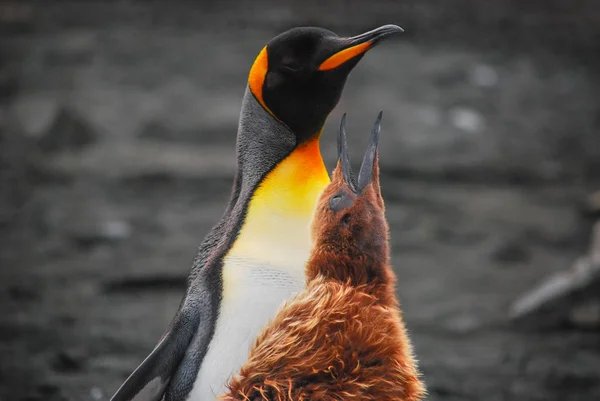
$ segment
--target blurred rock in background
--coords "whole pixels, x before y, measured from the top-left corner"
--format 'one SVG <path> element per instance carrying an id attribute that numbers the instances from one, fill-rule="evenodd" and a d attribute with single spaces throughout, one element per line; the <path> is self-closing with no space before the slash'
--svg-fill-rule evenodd
<path id="1" fill-rule="evenodd" d="M 567 270 L 577 260 L 591 261 L 587 247 L 598 212 L 597 192 L 600 188 L 600 3 L 591 0 L 495 1 L 458 0 L 305 1 L 66 1 L 40 2 L 23 0 L 0 2 L 0 355 L 0 400 L 106 400 L 159 340 L 178 306 L 196 247 L 224 210 L 235 170 L 235 133 L 248 71 L 256 54 L 271 37 L 295 25 L 321 25 L 341 35 L 353 35 L 386 23 L 396 23 L 407 31 L 369 53 L 351 75 L 339 105 L 327 121 L 321 147 L 328 167 L 335 163 L 335 133 L 341 114 L 348 111 L 348 131 L 357 150 L 364 147 L 376 112 L 385 110 L 381 143 L 382 185 L 392 232 L 393 260 L 399 279 L 398 291 L 432 400 L 590 400 L 600 398 L 600 358 L 597 291 L 582 291 L 580 273 Z M 566 285 L 552 297 L 538 296 L 537 287 L 557 278 Z M 573 287 L 582 296 L 573 303 Z"/>

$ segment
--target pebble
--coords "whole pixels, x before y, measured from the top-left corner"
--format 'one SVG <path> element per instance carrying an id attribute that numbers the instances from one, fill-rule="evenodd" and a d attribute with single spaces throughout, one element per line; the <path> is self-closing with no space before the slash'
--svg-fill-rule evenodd
<path id="1" fill-rule="evenodd" d="M 117 241 L 126 239 L 130 237 L 132 230 L 130 224 L 124 221 L 118 220 L 109 221 L 103 222 L 100 226 L 99 232 L 103 238 L 112 241 Z"/>
<path id="2" fill-rule="evenodd" d="M 90 397 L 94 400 L 99 400 L 103 399 L 104 395 L 103 390 L 98 387 L 92 387 L 90 390 Z"/>
<path id="3" fill-rule="evenodd" d="M 490 66 L 483 64 L 475 64 L 470 71 L 470 79 L 472 83 L 478 86 L 483 87 L 492 87 L 497 85 L 499 80 L 498 74 L 494 68 Z"/>
<path id="4" fill-rule="evenodd" d="M 129 223 L 119 220 L 111 220 L 95 223 L 85 224 L 85 222 L 74 226 L 70 231 L 70 236 L 77 242 L 82 245 L 98 245 L 104 243 L 113 243 L 125 240 L 131 236 L 132 229 Z"/>
<path id="5" fill-rule="evenodd" d="M 455 127 L 463 131 L 473 133 L 481 131 L 485 127 L 485 122 L 484 118 L 481 114 L 474 110 L 470 108 L 464 107 L 455 107 L 450 110 L 449 115 L 451 124 Z"/>

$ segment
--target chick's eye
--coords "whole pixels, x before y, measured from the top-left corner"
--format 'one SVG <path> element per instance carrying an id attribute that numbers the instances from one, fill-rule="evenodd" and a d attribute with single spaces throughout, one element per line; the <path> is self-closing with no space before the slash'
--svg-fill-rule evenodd
<path id="1" fill-rule="evenodd" d="M 344 227 L 348 227 L 350 224 L 350 214 L 346 213 L 342 218 L 341 223 Z"/>
<path id="2" fill-rule="evenodd" d="M 336 210 L 336 208 L 342 199 L 342 195 L 340 194 L 338 194 L 329 199 L 331 200 L 329 202 L 329 206 L 332 210 Z"/>

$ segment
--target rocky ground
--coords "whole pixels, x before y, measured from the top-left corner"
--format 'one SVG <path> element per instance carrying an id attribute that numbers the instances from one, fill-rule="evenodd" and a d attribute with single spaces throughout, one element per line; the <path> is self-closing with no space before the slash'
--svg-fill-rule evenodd
<path id="1" fill-rule="evenodd" d="M 354 149 L 362 149 L 377 111 L 385 110 L 382 137 L 382 185 L 392 232 L 393 258 L 399 278 L 398 292 L 432 400 L 591 400 L 600 398 L 600 338 L 594 322 L 584 327 L 563 316 L 542 328 L 516 325 L 508 318 L 511 303 L 547 274 L 565 269 L 587 249 L 593 219 L 582 211 L 582 199 L 600 185 L 600 99 L 598 95 L 598 11 L 591 1 L 574 1 L 566 8 L 555 1 L 519 6 L 518 2 L 496 2 L 494 6 L 478 7 L 477 2 L 462 0 L 441 7 L 429 1 L 344 3 L 292 2 L 288 3 L 228 1 L 219 5 L 133 1 L 87 2 L 1 2 L 0 19 L 0 231 L 0 400 L 106 400 L 154 346 L 176 310 L 196 246 L 223 211 L 233 177 L 235 130 L 247 72 L 254 56 L 269 38 L 293 25 L 314 23 L 350 36 L 384 23 L 397 23 L 407 29 L 407 35 L 391 40 L 367 55 L 352 74 L 340 104 L 327 123 L 322 148 L 328 167 L 335 161 L 335 130 L 342 112 L 348 112 L 348 132 Z"/>

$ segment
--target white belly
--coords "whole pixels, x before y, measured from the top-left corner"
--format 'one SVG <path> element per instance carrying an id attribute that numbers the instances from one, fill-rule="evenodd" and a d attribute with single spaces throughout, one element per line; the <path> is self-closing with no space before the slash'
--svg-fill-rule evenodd
<path id="1" fill-rule="evenodd" d="M 224 292 L 213 338 L 210 343 L 193 388 L 188 398 L 189 401 L 209 401 L 224 393 L 228 381 L 233 375 L 238 373 L 241 366 L 247 359 L 249 351 L 255 339 L 274 316 L 282 303 L 304 288 L 305 282 L 304 271 L 301 258 L 297 269 L 275 268 L 264 263 L 243 258 L 230 256 L 225 259 L 223 271 Z"/>

